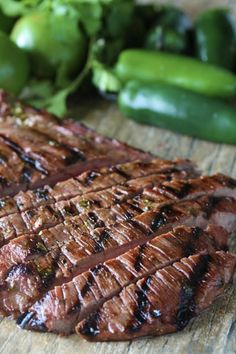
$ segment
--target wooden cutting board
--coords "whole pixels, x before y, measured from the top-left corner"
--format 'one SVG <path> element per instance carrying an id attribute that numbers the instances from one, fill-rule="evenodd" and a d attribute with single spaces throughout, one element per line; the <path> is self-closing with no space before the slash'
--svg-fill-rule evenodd
<path id="1" fill-rule="evenodd" d="M 91 354 L 192 354 L 231 354 L 236 353 L 236 281 L 235 284 L 227 292 L 225 296 L 217 300 L 214 306 L 190 323 L 184 331 L 175 334 L 159 337 L 121 343 L 88 343 L 75 335 L 65 338 L 50 334 L 33 333 L 18 329 L 14 322 L 0 317 L 0 354 L 72 354 L 76 353 Z M 210 174 L 218 171 L 236 177 L 236 147 L 215 144 L 190 138 L 155 128 L 138 125 L 134 122 L 123 119 L 114 104 L 109 104 L 103 101 L 92 100 L 81 105 L 79 111 L 71 112 L 73 117 L 83 117 L 86 124 L 103 134 L 120 139 L 134 146 L 151 152 L 163 158 L 170 159 L 177 157 L 194 159 L 205 174 Z M 190 13 L 199 11 L 206 2 L 202 0 L 197 1 L 177 0 L 177 5 L 186 5 L 185 9 Z M 206 5 L 230 5 L 236 9 L 235 1 L 208 0 Z M 236 251 L 236 246 L 231 249 Z"/>

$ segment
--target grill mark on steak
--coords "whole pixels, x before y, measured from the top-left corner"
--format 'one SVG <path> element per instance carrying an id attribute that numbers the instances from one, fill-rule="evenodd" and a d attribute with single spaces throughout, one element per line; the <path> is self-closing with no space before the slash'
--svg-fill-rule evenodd
<path id="1" fill-rule="evenodd" d="M 110 172 L 111 171 L 116 173 L 122 177 L 127 180 L 130 178 L 130 174 L 126 173 L 123 169 L 118 167 L 119 166 L 113 166 L 110 168 Z"/>
<path id="2" fill-rule="evenodd" d="M 147 232 L 147 231 L 145 227 L 137 221 L 134 219 L 130 219 L 126 221 L 133 227 L 138 230 L 142 233 L 147 235 L 148 237 Z"/>
<path id="3" fill-rule="evenodd" d="M 154 232 L 158 230 L 158 229 L 166 224 L 168 219 L 167 216 L 171 213 L 172 209 L 172 205 L 170 203 L 169 205 L 165 205 L 162 207 L 161 208 L 159 213 L 157 214 L 156 214 L 151 223 L 151 228 L 152 232 Z"/>
<path id="4" fill-rule="evenodd" d="M 219 183 L 221 183 L 230 188 L 230 189 L 234 189 L 236 186 L 236 180 L 231 177 L 227 176 L 227 178 L 225 178 L 225 176 L 221 174 L 216 175 L 218 176 Z"/>
<path id="5" fill-rule="evenodd" d="M 7 146 L 11 148 L 18 156 L 22 161 L 28 164 L 34 169 L 42 174 L 46 176 L 49 174 L 49 171 L 44 168 L 39 161 L 36 160 L 29 156 L 18 144 L 14 142 L 10 139 L 1 134 L 0 133 L 0 138 L 5 142 Z"/>
<path id="6" fill-rule="evenodd" d="M 142 257 L 146 247 L 146 244 L 141 245 L 139 247 L 139 251 L 135 260 L 134 267 L 134 269 L 138 272 L 140 271 L 142 263 Z"/>
<path id="7" fill-rule="evenodd" d="M 32 269 L 29 265 L 30 264 L 16 264 L 18 265 L 13 265 L 9 270 L 7 276 L 9 278 L 10 278 L 15 275 L 16 272 L 19 275 L 24 275 L 22 276 L 29 275 L 33 274 Z"/>
<path id="8" fill-rule="evenodd" d="M 137 307 L 134 312 L 134 320 L 130 325 L 128 328 L 128 331 L 133 332 L 135 332 L 139 330 L 142 325 L 146 322 L 147 318 L 147 314 L 146 312 L 148 304 L 149 306 L 149 301 L 147 295 L 152 278 L 151 276 L 148 276 L 144 281 L 140 289 L 136 291 L 137 301 Z"/>
<path id="9" fill-rule="evenodd" d="M 86 295 L 88 291 L 89 292 L 92 286 L 94 281 L 94 277 L 92 273 L 92 270 L 88 277 L 87 281 L 83 288 L 81 290 L 81 296 L 83 299 Z"/>
<path id="10" fill-rule="evenodd" d="M 188 195 L 192 187 L 190 183 L 188 182 L 184 182 L 180 188 L 180 189 L 175 188 L 169 185 L 166 185 L 162 184 L 160 188 L 161 188 L 166 191 L 170 192 L 174 195 L 179 199 L 182 199 Z"/>
<path id="11" fill-rule="evenodd" d="M 43 200 L 46 201 L 49 199 L 49 190 L 44 188 L 39 188 L 35 190 L 32 192 L 36 195 L 37 199 Z"/>
<path id="12" fill-rule="evenodd" d="M 90 186 L 92 183 L 96 178 L 102 176 L 100 175 L 102 174 L 97 171 L 91 171 L 87 173 L 86 177 L 82 182 L 84 186 Z"/>
<path id="13" fill-rule="evenodd" d="M 49 135 L 44 132 L 37 130 L 31 128 L 31 130 L 36 132 L 39 136 L 40 135 L 47 139 L 46 140 L 52 144 L 67 150 L 68 154 L 65 159 L 65 161 L 66 165 L 70 165 L 75 163 L 79 161 L 86 161 L 86 158 L 84 152 L 79 149 L 77 148 L 79 147 L 72 147 L 69 145 L 58 141 L 55 137 L 53 138 Z"/>
<path id="14" fill-rule="evenodd" d="M 90 221 L 91 221 L 94 226 L 94 228 L 98 228 L 105 227 L 105 224 L 103 220 L 99 219 L 99 217 L 93 212 L 88 212 L 88 217 Z"/>
<path id="15" fill-rule="evenodd" d="M 110 234 L 108 230 L 104 229 L 100 234 L 98 238 L 95 239 L 95 242 L 94 253 L 98 253 L 103 251 L 105 247 L 106 241 L 110 238 Z"/>
<path id="16" fill-rule="evenodd" d="M 24 166 L 21 173 L 20 178 L 20 183 L 27 184 L 31 181 L 32 177 L 32 173 L 30 167 L 26 166 Z"/>
<path id="17" fill-rule="evenodd" d="M 194 250 L 195 244 L 199 239 L 201 236 L 203 232 L 203 229 L 199 227 L 194 227 L 192 230 L 192 240 L 193 242 L 188 244 L 185 249 L 184 256 L 187 257 L 194 253 Z"/>
<path id="18" fill-rule="evenodd" d="M 142 209 L 133 203 L 131 203 L 127 202 L 129 203 L 129 207 L 135 212 L 137 213 L 141 213 L 142 211 Z"/>
<path id="19" fill-rule="evenodd" d="M 198 263 L 194 267 L 193 272 L 190 277 L 182 284 L 182 288 L 180 294 L 180 300 L 176 316 L 176 322 L 177 330 L 183 329 L 188 323 L 191 318 L 195 315 L 195 311 L 196 305 L 194 301 L 194 297 L 196 292 L 196 289 L 199 283 L 208 271 L 208 266 L 211 259 L 210 254 L 204 254 L 200 256 Z"/>

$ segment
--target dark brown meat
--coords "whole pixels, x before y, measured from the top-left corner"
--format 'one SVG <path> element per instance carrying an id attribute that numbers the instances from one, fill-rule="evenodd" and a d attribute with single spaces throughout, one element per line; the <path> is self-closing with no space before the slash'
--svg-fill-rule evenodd
<path id="1" fill-rule="evenodd" d="M 191 201 L 184 201 L 174 204 L 167 204 L 163 206 L 153 205 L 153 210 L 142 213 L 129 219 L 130 213 L 125 222 L 121 220 L 126 213 L 124 209 L 116 210 L 117 216 L 121 215 L 121 219 L 115 223 L 113 217 L 109 220 L 110 226 L 106 224 L 110 210 L 105 210 L 106 215 L 99 214 L 99 218 L 94 218 L 95 214 L 85 213 L 72 223 L 70 222 L 42 232 L 36 237 L 22 236 L 12 241 L 0 250 L 0 312 L 6 315 L 16 315 L 23 312 L 47 291 L 57 285 L 70 280 L 75 276 L 102 262 L 115 257 L 138 245 L 143 244 L 154 237 L 179 225 L 197 226 L 204 229 L 210 224 L 221 226 L 231 233 L 236 227 L 236 201 L 231 198 L 203 196 Z M 115 215 L 115 208 L 111 208 Z M 101 221 L 105 226 L 101 228 Z"/>
<path id="2" fill-rule="evenodd" d="M 79 174 L 84 171 L 98 168 L 122 162 L 135 160 L 139 158 L 144 159 L 150 159 L 150 155 L 133 148 L 116 140 L 103 137 L 78 123 L 62 123 L 54 117 L 42 111 L 35 110 L 9 98 L 6 94 L 0 91 L 0 135 L 1 159 L 3 162 L 0 167 L 0 196 L 12 195 L 27 188 L 37 188 L 47 184 L 52 185 L 59 181 Z"/>
<path id="3" fill-rule="evenodd" d="M 149 186 L 154 186 L 166 180 L 166 175 L 150 175 L 152 176 L 142 177 L 127 182 L 127 184 L 115 186 L 95 193 L 93 192 L 64 201 L 57 202 L 53 204 L 40 206 L 29 210 L 8 215 L 0 218 L 0 236 L 1 234 L 0 246 L 2 246 L 18 236 L 38 233 L 38 232 L 63 223 L 72 221 L 84 211 L 88 213 L 91 209 L 91 213 L 98 209 L 110 218 L 109 212 L 103 211 L 104 209 L 108 209 L 114 205 L 118 205 L 117 208 L 128 199 L 138 196 L 139 200 L 131 203 L 139 204 L 139 209 L 136 208 L 130 211 L 132 216 L 145 210 L 148 199 L 145 193 L 145 188 Z M 156 195 L 156 202 L 160 203 L 169 201 L 171 197 L 160 194 L 158 197 Z M 122 208 L 120 207 L 119 217 L 122 218 Z M 114 223 L 114 217 L 112 213 L 112 219 Z M 123 220 L 127 217 L 123 214 Z M 148 190 L 148 194 L 150 194 L 150 190 Z"/>
<path id="4" fill-rule="evenodd" d="M 99 265 L 92 269 L 76 277 L 70 282 L 57 287 L 45 294 L 43 298 L 18 319 L 18 324 L 25 329 L 50 331 L 65 334 L 69 334 L 73 332 L 76 324 L 101 306 L 104 302 L 120 292 L 123 287 L 135 282 L 141 277 L 152 274 L 158 269 L 160 269 L 192 254 L 206 251 L 212 253 L 216 250 L 227 246 L 228 233 L 218 227 L 214 231 L 210 228 L 208 233 L 199 228 L 189 228 L 181 226 L 175 229 L 171 232 L 159 236 L 150 241 L 127 252 L 116 258 Z M 222 243 L 222 235 L 224 235 L 224 239 Z"/>
<path id="5" fill-rule="evenodd" d="M 8 215 L 0 218 L 1 245 L 18 236 L 36 233 L 64 222 L 75 217 L 85 211 L 110 208 L 132 198 L 129 202 L 141 211 L 150 209 L 154 206 L 171 201 L 194 198 L 201 195 L 229 196 L 236 198 L 236 181 L 228 177 L 221 175 L 217 175 L 210 177 L 207 176 L 199 178 L 186 180 L 178 179 L 178 176 L 182 177 L 182 172 L 174 172 L 174 175 L 170 174 L 155 174 L 130 180 L 120 186 L 120 184 L 100 191 L 92 192 L 77 196 L 65 201 L 61 201 L 45 205 L 40 205 L 39 207 Z M 125 213 L 123 219 L 127 218 Z M 132 212 L 130 216 L 134 216 Z"/>
<path id="6" fill-rule="evenodd" d="M 12 239 L 24 234 L 32 234 L 64 222 L 69 218 L 70 219 L 82 213 L 80 212 L 104 208 L 109 208 L 113 205 L 122 203 L 128 199 L 138 196 L 142 199 L 146 201 L 145 188 L 160 185 L 167 179 L 167 175 L 154 174 L 149 176 L 141 177 L 128 181 L 121 185 L 117 185 L 100 191 L 87 193 L 78 196 L 65 201 L 60 201 L 47 205 L 43 205 L 21 212 L 14 213 L 0 218 L 0 233 L 1 235 L 0 246 L 8 242 Z M 160 194 L 158 198 L 156 197 L 159 203 L 169 201 L 171 197 Z M 168 179 L 172 180 L 172 174 L 168 175 Z M 173 178 L 177 176 L 177 172 L 174 172 Z M 181 177 L 183 172 L 178 172 Z M 149 189 L 147 193 L 151 193 Z"/>
<path id="7" fill-rule="evenodd" d="M 86 339 L 93 341 L 119 341 L 128 340 L 142 336 L 160 335 L 177 331 L 183 329 L 188 323 L 190 319 L 211 305 L 214 300 L 225 291 L 232 278 L 236 264 L 236 256 L 222 251 L 211 255 L 195 255 L 181 260 L 173 265 L 157 271 L 154 275 L 150 275 L 123 289 L 119 295 L 106 302 L 97 312 L 95 312 L 77 326 L 76 331 Z"/>
<path id="8" fill-rule="evenodd" d="M 16 195 L 12 197 L 7 196 L 0 199 L 0 217 L 21 211 L 25 211 L 43 205 L 48 205 L 63 200 L 81 195 L 86 193 L 98 191 L 120 184 L 124 184 L 131 180 L 142 177 L 154 174 L 159 174 L 166 175 L 168 180 L 169 176 L 185 179 L 193 177 L 197 175 L 191 162 L 187 160 L 166 161 L 158 159 L 153 159 L 147 162 L 139 160 L 132 162 L 106 167 L 100 169 L 87 171 L 77 176 L 58 183 L 52 187 L 46 186 L 33 190 L 29 190 L 24 192 L 20 192 Z"/>

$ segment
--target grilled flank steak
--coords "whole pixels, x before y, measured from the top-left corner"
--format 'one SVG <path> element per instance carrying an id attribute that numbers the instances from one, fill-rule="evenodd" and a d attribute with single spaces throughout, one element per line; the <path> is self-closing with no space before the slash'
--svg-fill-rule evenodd
<path id="1" fill-rule="evenodd" d="M 212 253 L 216 250 L 227 246 L 228 233 L 223 231 L 221 227 L 209 228 L 206 233 L 200 228 L 190 228 L 181 226 L 168 233 L 159 236 L 145 243 L 130 250 L 118 257 L 96 266 L 76 277 L 70 282 L 56 287 L 52 290 L 46 293 L 41 300 L 35 303 L 24 315 L 19 318 L 18 323 L 23 328 L 56 332 L 66 334 L 72 333 L 77 323 L 88 316 L 93 312 L 101 307 L 104 302 L 116 295 L 126 286 L 145 276 L 152 274 L 159 269 L 163 268 L 191 254 L 208 252 Z M 223 233 L 224 239 L 221 238 Z"/>
<path id="2" fill-rule="evenodd" d="M 75 331 L 88 340 L 126 340 L 142 336 L 173 332 L 184 328 L 191 318 L 209 306 L 218 295 L 222 294 L 232 278 L 236 262 L 235 256 L 227 252 L 231 234 L 236 230 L 236 180 L 221 174 L 200 177 L 193 163 L 187 160 L 166 161 L 128 146 L 118 141 L 103 137 L 82 125 L 71 120 L 60 121 L 50 114 L 22 104 L 0 91 L 0 313 L 17 319 L 17 324 L 26 329 L 67 334 Z"/>

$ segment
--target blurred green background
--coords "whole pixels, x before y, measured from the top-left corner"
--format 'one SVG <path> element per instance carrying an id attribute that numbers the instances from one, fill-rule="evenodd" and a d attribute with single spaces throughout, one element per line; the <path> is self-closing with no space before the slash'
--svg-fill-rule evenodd
<path id="1" fill-rule="evenodd" d="M 183 8 L 184 8 L 187 13 L 194 17 L 195 16 L 204 9 L 211 8 L 211 7 L 224 6 L 230 7 L 233 11 L 236 16 L 236 0 L 167 0 L 169 1 L 163 0 L 155 0 L 151 1 L 145 0 L 140 0 L 137 2 L 141 3 L 145 3 L 170 4 L 174 4 Z"/>

